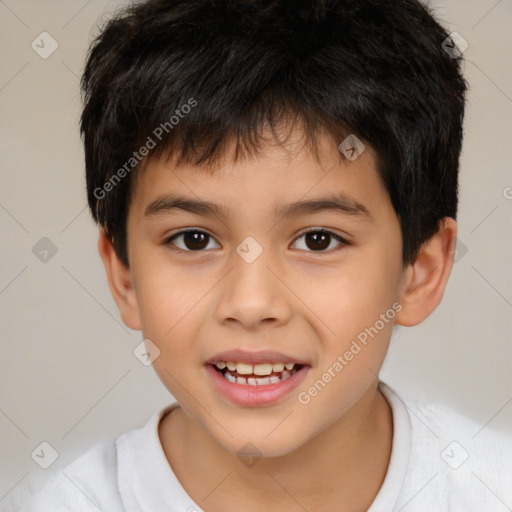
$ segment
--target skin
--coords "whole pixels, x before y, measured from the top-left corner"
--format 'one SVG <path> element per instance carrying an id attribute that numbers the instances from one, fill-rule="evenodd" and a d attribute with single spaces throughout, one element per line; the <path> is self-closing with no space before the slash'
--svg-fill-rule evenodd
<path id="1" fill-rule="evenodd" d="M 268 142 L 259 156 L 233 162 L 228 152 L 212 176 L 205 168 L 149 160 L 137 176 L 127 221 L 129 269 L 122 264 L 101 229 L 98 245 L 112 292 L 124 322 L 132 329 L 141 330 L 161 351 L 153 365 L 160 379 L 181 406 L 163 418 L 159 427 L 160 440 L 169 463 L 188 494 L 207 512 L 245 510 L 365 511 L 370 506 L 384 481 L 392 445 L 392 417 L 389 405 L 377 387 L 377 377 L 389 345 L 393 324 L 392 320 L 307 404 L 299 403 L 297 393 L 308 390 L 366 328 L 372 326 L 394 303 L 402 306 L 394 321 L 400 325 L 413 326 L 428 316 L 440 302 L 451 269 L 455 247 L 456 221 L 443 218 L 435 235 L 423 245 L 414 264 L 403 266 L 400 223 L 375 168 L 375 156 L 370 146 L 353 162 L 341 159 L 337 146 L 323 135 L 317 160 L 294 131 L 285 145 Z M 299 388 L 277 403 L 262 407 L 241 407 L 230 402 L 215 390 L 205 370 L 205 361 L 221 351 L 232 349 L 273 350 L 307 361 L 311 368 Z M 328 196 L 335 192 L 343 193 L 367 208 L 369 216 L 325 211 L 287 218 L 272 215 L 275 205 Z M 148 204 L 163 195 L 172 193 L 213 202 L 230 209 L 227 217 L 174 210 L 151 216 L 144 215 Z M 236 247 L 248 236 L 252 236 L 264 250 L 250 265 L 236 253 Z M 302 234 L 311 227 L 325 229 L 349 242 L 343 245 L 332 235 L 318 252 L 314 241 Z M 199 252 L 182 236 L 169 241 L 171 236 L 191 227 L 208 233 Z M 249 441 L 263 454 L 255 465 L 247 468 L 236 454 Z"/>

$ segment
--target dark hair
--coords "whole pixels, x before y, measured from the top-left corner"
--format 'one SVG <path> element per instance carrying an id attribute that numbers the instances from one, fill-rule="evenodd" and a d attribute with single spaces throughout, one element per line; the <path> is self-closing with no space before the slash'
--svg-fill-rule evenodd
<path id="1" fill-rule="evenodd" d="M 315 150 L 317 134 L 327 133 L 337 145 L 351 132 L 375 149 L 378 170 L 401 224 L 404 264 L 413 262 L 421 245 L 437 231 L 440 218 L 456 217 L 459 160 L 467 83 L 461 73 L 461 53 L 449 55 L 443 46 L 449 35 L 434 18 L 432 10 L 414 0 L 151 0 L 125 8 L 109 21 L 91 45 L 81 83 L 84 105 L 80 125 L 84 143 L 88 201 L 94 220 L 103 226 L 121 260 L 128 266 L 126 222 L 132 187 L 133 169 L 140 167 L 142 148 L 150 149 L 150 157 L 171 157 L 183 162 L 212 166 L 224 155 L 227 143 L 236 140 L 235 155 L 258 152 L 264 126 L 274 129 L 286 121 L 299 121 L 308 144 Z"/>

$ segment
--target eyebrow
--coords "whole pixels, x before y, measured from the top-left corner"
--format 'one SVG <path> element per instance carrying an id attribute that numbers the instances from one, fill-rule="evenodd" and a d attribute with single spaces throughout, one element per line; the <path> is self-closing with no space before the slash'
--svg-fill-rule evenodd
<path id="1" fill-rule="evenodd" d="M 373 217 L 367 207 L 353 198 L 343 193 L 339 193 L 330 196 L 309 200 L 304 200 L 284 205 L 280 204 L 277 206 L 274 212 L 275 217 L 289 218 L 296 216 L 311 214 L 327 211 L 353 216 L 365 218 L 373 221 Z M 178 195 L 166 195 L 158 198 L 151 202 L 145 209 L 144 216 L 149 217 L 159 216 L 180 210 L 204 216 L 216 216 L 226 218 L 229 216 L 229 212 L 224 206 L 207 201 L 194 199 Z"/>

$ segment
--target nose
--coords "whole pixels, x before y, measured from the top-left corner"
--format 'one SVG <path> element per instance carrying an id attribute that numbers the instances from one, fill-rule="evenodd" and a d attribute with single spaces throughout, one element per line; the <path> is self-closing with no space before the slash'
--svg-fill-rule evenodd
<path id="1" fill-rule="evenodd" d="M 247 330 L 256 330 L 260 325 L 271 323 L 277 326 L 285 324 L 289 321 L 292 313 L 292 305 L 290 301 L 293 296 L 287 285 L 283 271 L 278 266 L 274 260 L 267 256 L 270 251 L 264 250 L 256 260 L 249 263 L 237 254 L 234 254 L 231 270 L 220 283 L 218 299 L 215 310 L 217 322 L 224 324 L 237 324 Z"/>

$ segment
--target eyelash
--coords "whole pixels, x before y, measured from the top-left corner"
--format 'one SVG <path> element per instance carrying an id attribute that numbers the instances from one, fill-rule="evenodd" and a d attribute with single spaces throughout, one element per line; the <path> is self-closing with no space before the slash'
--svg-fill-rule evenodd
<path id="1" fill-rule="evenodd" d="M 348 241 L 339 235 L 331 231 L 321 228 L 310 228 L 299 235 L 293 242 L 310 233 L 320 233 L 329 235 L 341 243 L 333 249 L 316 251 L 310 250 L 305 251 L 315 254 L 331 253 L 341 249 L 345 246 L 350 245 Z M 164 245 L 174 245 L 173 250 L 184 253 L 198 253 L 205 252 L 205 249 L 193 251 L 194 250 L 185 250 L 177 247 L 171 242 L 175 239 L 187 233 L 201 233 L 213 239 L 215 238 L 205 231 L 198 229 L 187 229 L 174 234 L 164 240 Z"/>

